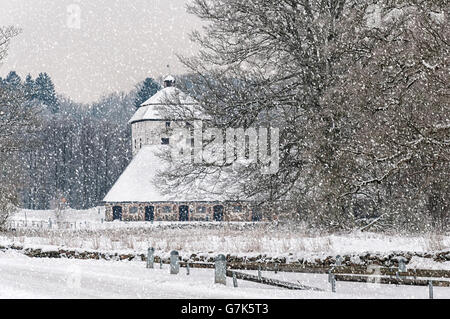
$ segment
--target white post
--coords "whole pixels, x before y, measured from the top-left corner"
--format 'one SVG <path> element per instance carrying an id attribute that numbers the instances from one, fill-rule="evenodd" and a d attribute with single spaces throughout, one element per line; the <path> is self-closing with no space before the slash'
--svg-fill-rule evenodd
<path id="1" fill-rule="evenodd" d="M 398 264 L 399 262 L 398 268 L 399 272 L 405 272 L 407 271 L 405 261 L 406 260 L 402 257 L 401 259 L 400 257 Z"/>
<path id="2" fill-rule="evenodd" d="M 155 249 L 153 248 L 148 248 L 147 263 L 147 268 L 149 268 L 153 269 L 154 267 L 154 253 Z"/>
<path id="3" fill-rule="evenodd" d="M 331 282 L 332 292 L 335 293 L 336 291 L 336 282 L 335 275 L 333 274 L 331 274 Z"/>
<path id="4" fill-rule="evenodd" d="M 429 282 L 429 299 L 433 299 L 434 298 L 433 293 L 433 283 L 431 279 Z"/>
<path id="5" fill-rule="evenodd" d="M 233 272 L 233 284 L 236 289 L 238 286 L 238 284 L 236 274 L 237 273 Z"/>
<path id="6" fill-rule="evenodd" d="M 336 283 L 335 274 L 331 271 L 333 271 L 333 268 L 329 270 L 328 275 L 328 280 L 331 285 L 332 292 L 336 292 Z"/>
<path id="7" fill-rule="evenodd" d="M 336 258 L 335 265 L 338 266 L 342 266 L 343 258 L 339 255 L 337 255 Z"/>
<path id="8" fill-rule="evenodd" d="M 179 255 L 178 251 L 175 251 L 175 250 L 170 253 L 170 274 L 178 274 L 179 272 Z"/>
<path id="9" fill-rule="evenodd" d="M 215 283 L 226 285 L 226 272 L 227 264 L 226 257 L 222 254 L 221 254 L 216 257 L 215 264 Z"/>

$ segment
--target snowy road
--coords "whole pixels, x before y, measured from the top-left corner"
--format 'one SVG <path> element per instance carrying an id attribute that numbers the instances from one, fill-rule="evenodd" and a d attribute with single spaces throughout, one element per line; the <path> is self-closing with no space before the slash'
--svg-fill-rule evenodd
<path id="1" fill-rule="evenodd" d="M 227 287 L 213 284 L 213 270 L 207 269 L 191 269 L 191 275 L 187 277 L 185 269 L 181 269 L 179 275 L 170 275 L 166 264 L 163 269 L 146 269 L 144 262 L 126 262 L 62 259 L 50 259 L 30 258 L 16 252 L 0 252 L 0 298 L 160 298 L 228 298 L 233 299 L 250 298 L 254 299 L 267 298 L 428 298 L 427 288 L 423 287 L 387 286 L 350 283 L 338 283 L 338 293 L 330 293 L 326 275 L 313 275 L 284 273 L 274 274 L 269 272 L 262 275 L 295 282 L 299 280 L 305 284 L 319 287 L 329 290 L 325 292 L 292 291 L 243 281 L 239 281 L 239 288 L 234 288 L 230 278 Z M 435 298 L 450 298 L 450 288 L 436 288 Z"/>
<path id="2" fill-rule="evenodd" d="M 242 282 L 238 289 L 233 288 L 231 283 L 226 287 L 213 284 L 213 270 L 192 269 L 190 277 L 186 275 L 185 269 L 181 269 L 180 275 L 169 275 L 167 265 L 162 269 L 146 269 L 143 262 L 86 261 L 80 260 L 29 258 L 16 253 L 0 253 L 0 298 L 268 298 L 288 298 L 309 297 L 303 292 L 266 288 L 258 284 Z M 321 293 L 316 297 L 321 297 Z"/>

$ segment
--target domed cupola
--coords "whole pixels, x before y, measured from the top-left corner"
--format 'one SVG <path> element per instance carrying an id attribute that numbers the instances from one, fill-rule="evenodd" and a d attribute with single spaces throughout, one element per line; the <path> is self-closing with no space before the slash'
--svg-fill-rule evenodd
<path id="1" fill-rule="evenodd" d="M 172 76 L 170 75 L 166 77 L 163 82 L 164 82 L 164 86 L 165 88 L 174 86 L 175 84 L 175 78 Z"/>
<path id="2" fill-rule="evenodd" d="M 170 75 L 163 80 L 164 88 L 159 91 L 145 102 L 140 107 L 129 121 L 132 127 L 132 145 L 133 155 L 136 155 L 141 148 L 146 145 L 154 145 L 169 144 L 169 129 L 174 122 L 183 122 L 190 119 L 185 118 L 181 115 L 185 112 L 177 112 L 177 118 L 167 115 L 171 112 L 166 112 L 172 105 L 181 110 L 185 110 L 187 114 L 198 113 L 192 111 L 197 109 L 198 103 L 191 97 L 179 89 L 175 87 L 175 78 Z"/>

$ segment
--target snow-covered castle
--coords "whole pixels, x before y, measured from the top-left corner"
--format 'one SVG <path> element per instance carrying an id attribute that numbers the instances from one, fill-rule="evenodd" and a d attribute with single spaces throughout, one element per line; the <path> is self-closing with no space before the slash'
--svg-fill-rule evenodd
<path id="1" fill-rule="evenodd" d="M 191 97 L 174 86 L 175 82 L 174 77 L 170 76 L 164 80 L 164 88 L 141 105 L 129 122 L 132 129 L 132 137 L 133 159 L 129 165 L 116 182 L 104 199 L 107 221 L 121 220 L 128 221 L 246 221 L 259 220 L 259 216 L 251 206 L 250 202 L 229 200 L 222 194 L 211 195 L 192 187 L 187 194 L 164 194 L 158 189 L 157 174 L 164 166 L 163 160 L 157 155 L 159 149 L 171 143 L 169 134 L 171 127 L 180 127 L 192 124 L 182 118 L 169 120 L 163 110 L 168 106 L 167 101 L 177 100 L 177 105 L 187 109 L 195 107 L 198 103 Z M 203 190 L 206 185 L 202 185 Z"/>

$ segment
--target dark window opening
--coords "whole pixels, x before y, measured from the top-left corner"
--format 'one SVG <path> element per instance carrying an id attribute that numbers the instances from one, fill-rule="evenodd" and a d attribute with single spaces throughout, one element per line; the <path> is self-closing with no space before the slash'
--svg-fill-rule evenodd
<path id="1" fill-rule="evenodd" d="M 189 221 L 189 207 L 184 205 L 183 205 L 179 207 L 179 221 Z"/>
<path id="2" fill-rule="evenodd" d="M 213 214 L 214 221 L 223 221 L 224 213 L 224 207 L 221 205 L 216 205 L 218 206 L 214 206 L 213 211 L 214 209 L 214 216 Z"/>
<path id="3" fill-rule="evenodd" d="M 122 207 L 120 206 L 114 206 L 113 209 L 113 220 L 122 220 Z"/>
<path id="4" fill-rule="evenodd" d="M 154 221 L 154 207 L 152 206 L 146 206 L 145 209 L 145 221 Z"/>
<path id="5" fill-rule="evenodd" d="M 163 138 L 161 139 L 162 145 L 168 145 L 170 141 L 169 138 Z"/>
<path id="6" fill-rule="evenodd" d="M 252 221 L 257 222 L 262 220 L 262 213 L 257 209 L 253 209 L 252 212 Z"/>

